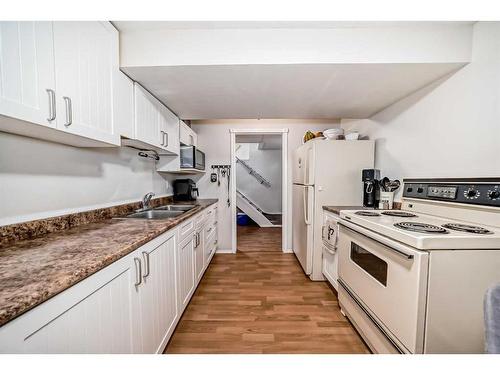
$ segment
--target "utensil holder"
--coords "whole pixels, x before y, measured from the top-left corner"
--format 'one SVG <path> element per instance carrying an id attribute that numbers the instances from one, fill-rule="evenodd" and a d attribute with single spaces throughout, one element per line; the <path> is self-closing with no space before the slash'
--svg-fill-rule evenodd
<path id="1" fill-rule="evenodd" d="M 380 209 L 391 209 L 393 208 L 394 196 L 394 192 L 381 191 L 380 193 L 379 208 Z"/>

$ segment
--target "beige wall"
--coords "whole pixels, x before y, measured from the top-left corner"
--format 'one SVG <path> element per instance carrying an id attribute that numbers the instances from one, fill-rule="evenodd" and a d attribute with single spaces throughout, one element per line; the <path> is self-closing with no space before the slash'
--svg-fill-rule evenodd
<path id="1" fill-rule="evenodd" d="M 339 120 L 212 120 L 208 121 L 193 121 L 193 129 L 198 133 L 198 147 L 207 154 L 207 167 L 213 164 L 230 164 L 230 129 L 281 129 L 285 128 L 289 129 L 288 138 L 288 174 L 291 186 L 291 159 L 292 153 L 302 142 L 303 134 L 308 130 L 317 131 L 339 126 Z M 200 192 L 201 198 L 219 198 L 219 240 L 219 249 L 226 250 L 231 249 L 231 212 L 226 203 L 227 199 L 227 180 L 224 180 L 220 187 L 215 183 L 210 183 L 210 172 L 196 178 Z M 291 218 L 291 187 L 289 185 L 288 196 L 289 223 Z M 291 250 L 291 231 L 289 231 L 287 248 Z"/>
<path id="2" fill-rule="evenodd" d="M 356 129 L 376 140 L 376 167 L 381 169 L 381 175 L 393 178 L 418 177 L 481 177 L 500 176 L 500 164 L 499 160 L 500 140 L 500 22 L 479 22 L 474 25 L 472 62 L 451 76 L 418 91 L 366 120 L 342 120 L 342 126 L 347 129 Z"/>
<path id="3" fill-rule="evenodd" d="M 129 148 L 78 148 L 0 132 L 0 225 L 48 217 L 93 208 L 103 207 L 130 201 L 139 201 L 145 193 L 152 191 L 159 195 L 171 194 L 170 184 L 155 171 L 155 163 L 150 159 L 145 159 L 137 156 L 137 151 Z"/>

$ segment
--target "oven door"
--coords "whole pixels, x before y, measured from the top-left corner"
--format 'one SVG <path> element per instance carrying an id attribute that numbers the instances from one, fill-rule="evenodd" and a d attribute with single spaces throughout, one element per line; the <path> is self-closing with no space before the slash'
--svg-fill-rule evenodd
<path id="1" fill-rule="evenodd" d="M 386 237 L 341 219 L 340 224 L 338 248 L 339 260 L 339 279 L 351 295 L 383 332 L 392 341 L 398 344 L 404 352 L 421 353 L 423 349 L 423 341 L 428 263 L 428 254 L 422 251 L 418 251 Z"/>

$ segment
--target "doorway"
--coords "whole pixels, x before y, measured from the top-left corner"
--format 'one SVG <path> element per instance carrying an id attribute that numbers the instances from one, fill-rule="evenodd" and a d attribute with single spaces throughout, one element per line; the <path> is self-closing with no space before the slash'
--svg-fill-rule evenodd
<path id="1" fill-rule="evenodd" d="M 231 130 L 231 170 L 235 171 L 231 175 L 232 217 L 232 252 L 273 252 L 287 251 L 287 215 L 288 211 L 287 202 L 288 189 L 286 177 L 287 173 L 287 130 Z"/>

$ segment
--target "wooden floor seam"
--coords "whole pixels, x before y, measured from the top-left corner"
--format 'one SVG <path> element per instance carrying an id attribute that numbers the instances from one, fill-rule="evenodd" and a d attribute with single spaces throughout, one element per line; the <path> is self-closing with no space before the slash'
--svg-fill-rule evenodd
<path id="1" fill-rule="evenodd" d="M 236 354 L 253 353 L 257 354 L 274 353 L 326 353 L 333 354 L 370 353 L 368 349 L 356 331 L 340 311 L 338 300 L 326 282 L 312 282 L 303 272 L 294 254 L 287 254 L 280 251 L 255 251 L 232 254 L 216 254 L 213 259 L 183 315 L 164 353 L 205 353 Z"/>

